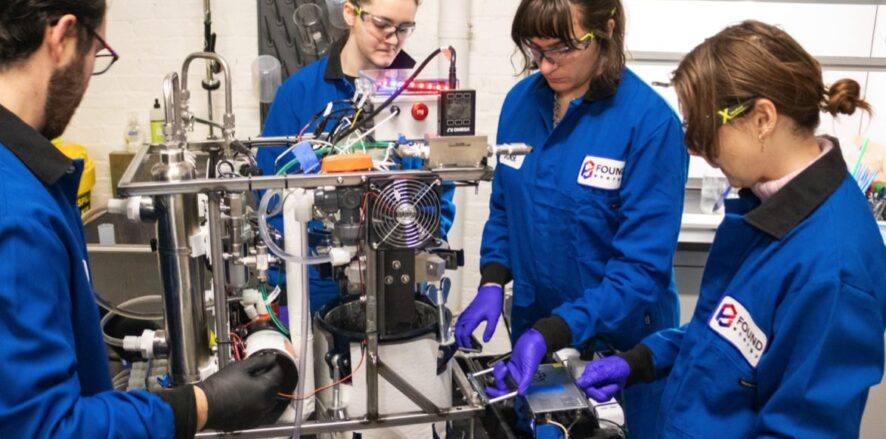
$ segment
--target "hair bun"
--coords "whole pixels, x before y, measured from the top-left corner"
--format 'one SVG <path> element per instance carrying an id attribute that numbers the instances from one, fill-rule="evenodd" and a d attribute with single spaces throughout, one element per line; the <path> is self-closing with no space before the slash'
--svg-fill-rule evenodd
<path id="1" fill-rule="evenodd" d="M 838 114 L 852 115 L 859 108 L 871 113 L 871 106 L 861 96 L 861 87 L 858 82 L 852 79 L 841 79 L 830 86 L 825 95 L 822 110 L 834 116 Z"/>

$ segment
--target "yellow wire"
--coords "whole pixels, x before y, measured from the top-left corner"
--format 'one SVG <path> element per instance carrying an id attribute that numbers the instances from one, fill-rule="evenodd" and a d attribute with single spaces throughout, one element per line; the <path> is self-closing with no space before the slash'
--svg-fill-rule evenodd
<path id="1" fill-rule="evenodd" d="M 564 433 L 564 439 L 569 439 L 569 430 L 562 424 L 552 420 L 547 420 L 546 423 L 549 424 L 554 425 L 560 428 Z"/>

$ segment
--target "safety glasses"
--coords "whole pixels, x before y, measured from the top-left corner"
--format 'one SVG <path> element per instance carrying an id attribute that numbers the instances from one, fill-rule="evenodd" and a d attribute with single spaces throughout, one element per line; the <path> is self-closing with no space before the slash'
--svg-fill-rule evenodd
<path id="1" fill-rule="evenodd" d="M 587 48 L 596 39 L 595 32 L 588 32 L 578 40 L 574 41 L 572 46 L 564 43 L 545 49 L 540 48 L 527 40 L 525 44 L 528 54 L 536 65 L 540 66 L 543 60 L 546 60 L 553 65 L 557 66 L 571 58 L 574 54 Z"/>
<path id="2" fill-rule="evenodd" d="M 391 35 L 396 35 L 399 40 L 405 39 L 413 33 L 416 27 L 416 22 L 406 22 L 399 25 L 384 17 L 377 16 L 370 13 L 362 6 L 351 3 L 358 17 L 365 23 L 369 24 L 368 28 L 376 36 L 382 39 L 388 39 Z"/>
<path id="3" fill-rule="evenodd" d="M 753 108 L 754 104 L 756 98 L 751 98 L 729 107 L 727 107 L 717 112 L 718 117 L 721 122 L 721 127 L 745 113 L 749 110 Z"/>

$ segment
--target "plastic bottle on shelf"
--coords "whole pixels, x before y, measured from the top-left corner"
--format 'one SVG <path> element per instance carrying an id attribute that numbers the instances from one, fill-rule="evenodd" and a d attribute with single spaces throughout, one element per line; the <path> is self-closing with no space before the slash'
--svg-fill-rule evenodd
<path id="1" fill-rule="evenodd" d="M 144 132 L 139 123 L 138 113 L 132 112 L 129 115 L 128 121 L 124 136 L 124 142 L 126 150 L 130 152 L 134 152 L 140 148 L 145 139 Z"/>

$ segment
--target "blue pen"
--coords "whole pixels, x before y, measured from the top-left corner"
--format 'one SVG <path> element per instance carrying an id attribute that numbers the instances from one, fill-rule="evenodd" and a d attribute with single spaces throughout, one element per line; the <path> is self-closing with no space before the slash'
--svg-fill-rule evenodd
<path id="1" fill-rule="evenodd" d="M 731 192 L 732 188 L 731 186 L 727 184 L 727 186 L 713 206 L 713 212 L 717 212 L 724 203 L 729 193 Z"/>

